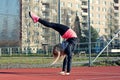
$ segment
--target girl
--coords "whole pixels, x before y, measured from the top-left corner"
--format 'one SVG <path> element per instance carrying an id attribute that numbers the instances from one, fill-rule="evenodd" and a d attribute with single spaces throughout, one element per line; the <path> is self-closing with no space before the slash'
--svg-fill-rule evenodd
<path id="1" fill-rule="evenodd" d="M 62 75 L 70 75 L 72 58 L 72 53 L 74 50 L 74 48 L 76 44 L 77 40 L 77 36 L 75 32 L 67 26 L 60 24 L 51 22 L 51 23 L 47 21 L 43 20 L 39 17 L 31 12 L 29 12 L 29 15 L 33 21 L 35 23 L 39 22 L 40 23 L 47 27 L 51 28 L 59 32 L 59 34 L 63 37 L 61 38 L 65 39 L 68 44 L 64 51 L 64 52 L 66 55 L 66 56 L 63 61 L 63 65 L 62 70 L 60 73 Z"/>

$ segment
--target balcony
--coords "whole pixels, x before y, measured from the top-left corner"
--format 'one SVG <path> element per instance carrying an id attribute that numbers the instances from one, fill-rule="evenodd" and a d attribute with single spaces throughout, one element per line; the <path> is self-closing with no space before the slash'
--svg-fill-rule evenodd
<path id="1" fill-rule="evenodd" d="M 119 4 L 118 3 L 114 3 L 114 6 L 119 6 Z"/>
<path id="2" fill-rule="evenodd" d="M 119 17 L 117 16 L 114 17 L 116 18 L 114 19 L 119 20 Z"/>
<path id="3" fill-rule="evenodd" d="M 89 1 L 87 0 L 80 0 L 83 1 Z"/>
<path id="4" fill-rule="evenodd" d="M 115 9 L 114 10 L 115 13 L 119 13 L 119 10 Z"/>
<path id="5" fill-rule="evenodd" d="M 49 5 L 50 1 L 48 0 L 43 0 L 40 2 L 44 5 Z"/>
<path id="6" fill-rule="evenodd" d="M 88 16 L 88 13 L 86 12 L 82 12 L 82 16 Z"/>
<path id="7" fill-rule="evenodd" d="M 88 8 L 88 2 L 86 1 L 82 1 L 82 3 L 81 7 L 84 8 Z"/>
<path id="8" fill-rule="evenodd" d="M 82 16 L 87 16 L 88 15 L 87 10 L 87 8 L 83 8 L 82 11 Z"/>
<path id="9" fill-rule="evenodd" d="M 81 5 L 81 8 L 86 8 L 87 10 L 88 6 L 86 5 Z"/>
<path id="10" fill-rule="evenodd" d="M 49 0 L 41 0 L 42 3 L 49 3 Z"/>
<path id="11" fill-rule="evenodd" d="M 119 0 L 114 0 L 114 3 L 119 3 Z"/>

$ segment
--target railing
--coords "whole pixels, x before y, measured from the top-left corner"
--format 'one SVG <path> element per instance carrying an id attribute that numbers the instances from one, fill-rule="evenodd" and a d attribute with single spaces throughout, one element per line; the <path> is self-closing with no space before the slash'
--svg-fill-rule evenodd
<path id="1" fill-rule="evenodd" d="M 34 53 L 39 54 L 52 54 L 53 45 L 51 46 L 47 45 L 47 48 L 39 49 L 38 48 L 33 46 L 31 47 L 30 45 L 29 49 L 27 46 L 23 48 L 17 47 L 0 47 L 0 56 L 5 55 L 10 55 L 10 56 L 14 54 L 18 55 L 16 54 L 20 55 L 18 54 L 26 54 L 26 55 Z M 95 54 L 97 54 L 104 48 L 107 43 L 108 42 L 91 42 L 91 46 L 92 44 L 91 48 L 91 52 Z M 82 52 L 86 53 L 87 55 L 89 50 L 88 47 L 88 42 L 84 43 L 77 43 L 74 53 L 76 54 L 80 54 Z M 109 45 L 107 49 L 104 50 L 104 53 L 108 53 L 106 52 L 112 53 L 111 50 L 114 49 L 120 49 L 120 43 L 119 41 L 117 46 L 118 47 Z"/>
<path id="2" fill-rule="evenodd" d="M 20 47 L 0 47 L 0 56 L 4 55 L 2 54 L 8 55 L 12 55 L 13 53 L 17 54 L 21 54 L 21 50 Z"/>

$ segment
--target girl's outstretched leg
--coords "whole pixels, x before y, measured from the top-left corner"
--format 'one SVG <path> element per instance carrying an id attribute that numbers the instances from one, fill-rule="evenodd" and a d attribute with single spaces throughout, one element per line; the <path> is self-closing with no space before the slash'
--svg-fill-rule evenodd
<path id="1" fill-rule="evenodd" d="M 46 27 L 52 28 L 53 29 L 59 32 L 61 36 L 69 29 L 69 27 L 58 23 L 49 22 L 41 19 L 40 17 L 31 12 L 29 12 L 29 15 L 33 21 L 35 23 L 39 22 L 40 23 Z"/>

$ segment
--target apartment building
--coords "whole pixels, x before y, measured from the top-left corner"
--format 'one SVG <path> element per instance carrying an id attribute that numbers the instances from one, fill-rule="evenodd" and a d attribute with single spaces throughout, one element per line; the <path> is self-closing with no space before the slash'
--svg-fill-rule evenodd
<path id="1" fill-rule="evenodd" d="M 120 28 L 120 20 L 119 22 L 120 15 L 119 17 L 120 13 L 120 7 L 119 9 L 120 5 L 120 1 L 118 0 L 89 0 L 91 1 L 90 3 L 90 7 L 91 11 L 90 9 L 91 26 L 93 26 L 98 32 L 100 36 L 107 35 L 111 33 L 111 31 L 113 31 L 112 33 L 114 33 L 116 29 Z"/>
<path id="2" fill-rule="evenodd" d="M 58 2 L 59 0 L 21 0 L 21 39 L 21 44 L 22 50 L 26 52 L 29 49 L 36 53 L 37 50 L 40 49 L 46 48 L 46 45 L 51 45 L 55 44 L 59 42 L 59 34 L 55 31 L 49 28 L 47 28 L 42 25 L 38 23 L 34 24 L 30 18 L 29 17 L 28 12 L 31 11 L 35 12 L 38 15 L 43 19 L 50 21 L 57 22 L 60 20 L 60 23 L 63 24 L 67 25 L 72 28 L 74 28 L 74 22 L 76 14 L 76 12 L 80 19 L 80 23 L 82 30 L 82 34 L 84 34 L 84 30 L 88 30 L 87 24 L 88 12 L 88 0 L 60 0 L 60 3 Z M 90 0 L 90 20 L 91 26 L 92 26 L 96 29 L 100 36 L 100 37 L 106 35 L 110 35 L 111 31 L 113 34 L 116 29 L 120 29 L 120 19 L 119 21 L 120 15 L 120 1 L 118 0 Z M 60 10 L 59 12 L 59 3 L 60 5 Z M 60 11 L 60 15 L 59 17 L 58 13 L 59 14 Z"/>

